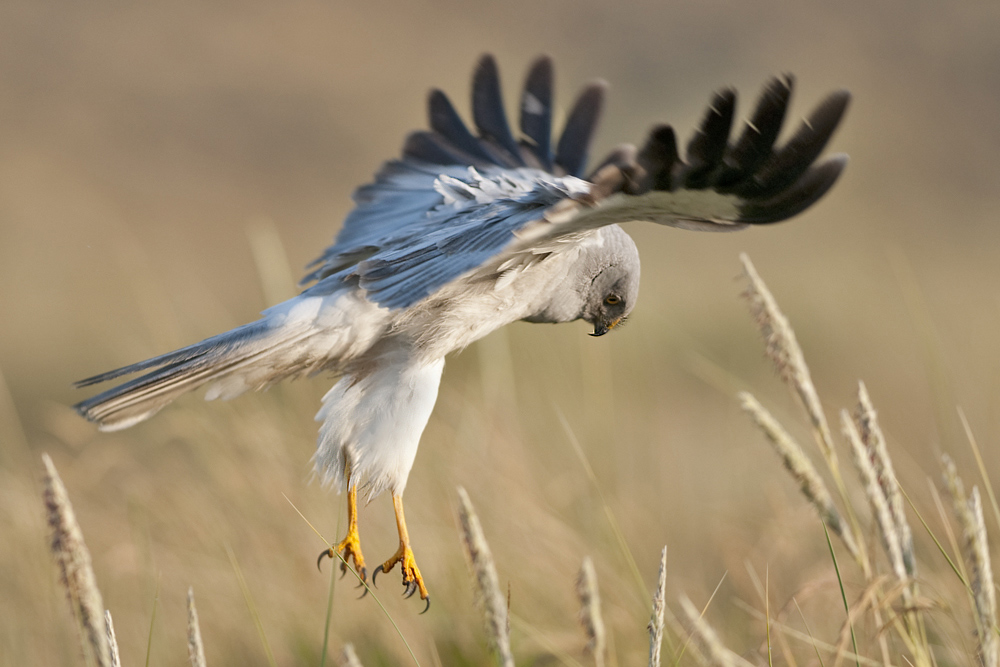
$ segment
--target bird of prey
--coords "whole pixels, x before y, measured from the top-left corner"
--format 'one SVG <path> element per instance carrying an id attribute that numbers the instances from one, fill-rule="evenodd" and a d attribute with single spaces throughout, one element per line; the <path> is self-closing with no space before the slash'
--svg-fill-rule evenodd
<path id="1" fill-rule="evenodd" d="M 639 283 L 639 256 L 633 241 L 616 223 L 641 220 L 691 230 L 726 231 L 784 220 L 805 210 L 829 190 L 847 164 L 844 154 L 817 160 L 848 107 L 848 92 L 829 94 L 788 140 L 777 145 L 794 83 L 790 75 L 771 79 L 738 136 L 730 141 L 737 95 L 729 88 L 716 93 L 682 157 L 671 126 L 655 125 L 641 149 L 622 145 L 587 172 L 588 150 L 600 117 L 606 88 L 602 82 L 586 86 L 570 109 L 557 140 L 553 136 L 553 64 L 547 56 L 531 64 L 519 102 L 520 138 L 513 133 L 505 113 L 496 61 L 485 54 L 473 70 L 471 132 L 444 93 L 433 89 L 428 100 L 430 129 L 409 134 L 400 158 L 384 163 L 371 182 L 354 192 L 354 206 L 333 242 L 311 266 L 300 295 L 264 311 L 259 320 L 186 347 L 78 382 L 81 387 L 141 374 L 74 406 L 81 415 L 108 431 L 126 428 L 147 418 L 187 391 L 206 385 L 206 399 L 227 398 L 289 378 L 325 373 L 339 378 L 323 399 L 315 467 L 323 481 L 349 493 L 347 537 L 319 555 L 351 560 L 363 582 L 367 573 L 357 526 L 357 496 L 391 492 L 399 536 L 399 550 L 373 572 L 373 578 L 400 565 L 406 596 L 418 592 L 429 606 L 429 595 L 415 560 L 405 522 L 402 496 L 421 436 L 435 404 L 445 356 L 518 319 L 550 323 L 586 320 L 598 337 L 620 325 L 635 307 Z"/>

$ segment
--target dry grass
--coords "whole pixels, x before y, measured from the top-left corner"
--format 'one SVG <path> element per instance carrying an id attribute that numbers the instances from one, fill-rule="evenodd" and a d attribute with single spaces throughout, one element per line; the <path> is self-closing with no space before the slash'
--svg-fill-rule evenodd
<path id="1" fill-rule="evenodd" d="M 903 495 L 876 412 L 864 383 L 859 384 L 857 408 L 853 419 L 845 409 L 841 413 L 842 433 L 850 448 L 863 495 L 869 506 L 875 529 L 857 531 L 858 546 L 845 544 L 852 556 L 868 553 L 871 559 L 856 561 L 865 585 L 852 604 L 845 593 L 844 600 L 847 616 L 834 657 L 837 664 L 846 658 L 848 635 L 856 655 L 865 644 L 877 644 L 882 664 L 895 663 L 900 648 L 890 650 L 887 633 L 894 633 L 907 663 L 925 666 L 969 659 L 950 647 L 932 645 L 928 629 L 931 611 L 944 608 L 944 600 L 920 597 L 913 537 L 903 504 Z M 978 644 L 975 654 L 981 665 L 997 665 L 997 641 L 996 602 L 989 556 L 989 547 L 978 488 L 967 501 L 961 481 L 949 457 L 944 460 L 946 482 L 964 538 L 962 553 L 972 572 L 973 613 Z M 768 347 L 768 352 L 783 379 L 800 397 L 813 394 L 809 371 L 788 322 L 747 257 L 743 257 L 745 275 L 750 283 L 751 307 Z M 782 428 L 750 395 L 742 394 L 743 405 L 779 451 L 780 456 L 810 503 L 816 506 L 826 525 L 843 538 L 839 523 L 829 518 L 837 515 L 817 473 L 803 453 Z M 837 480 L 843 480 L 824 423 L 815 413 L 819 400 L 803 400 L 805 415 L 813 429 L 829 474 Z M 890 578 L 880 575 L 882 567 L 861 536 L 876 533 L 886 556 Z M 935 590 L 968 585 L 957 569 L 954 578 L 930 582 Z M 841 482 L 842 499 L 851 517 L 862 514 Z M 938 538 L 927 528 L 942 556 L 948 557 Z M 869 636 L 856 637 L 859 626 L 874 629 Z M 842 592 L 846 588 L 840 569 L 836 571 Z M 795 372 L 783 369 L 794 358 Z M 780 323 L 781 336 L 775 336 L 775 322 Z M 831 555 L 836 566 L 836 555 L 831 545 Z M 864 622 L 869 614 L 873 623 Z"/>
<path id="2" fill-rule="evenodd" d="M 321 664 L 325 627 L 329 626 L 328 666 L 350 641 L 365 665 L 413 663 L 373 598 L 315 571 L 315 556 L 325 545 L 288 505 L 287 496 L 329 541 L 342 533 L 343 501 L 310 481 L 316 409 L 331 380 L 319 377 L 222 404 L 185 398 L 147 423 L 119 433 L 100 434 L 66 407 L 85 397 L 71 381 L 181 346 L 250 320 L 282 294 L 336 231 L 350 205 L 350 191 L 399 149 L 406 132 L 423 125 L 426 90 L 439 85 L 466 113 L 470 67 L 483 49 L 498 54 L 510 109 L 526 63 L 537 52 L 554 56 L 560 109 L 593 76 L 613 85 L 594 157 L 619 142 L 641 140 L 653 122 L 670 122 L 686 137 L 714 88 L 733 84 L 746 111 L 765 77 L 790 70 L 798 79 L 790 125 L 827 91 L 844 86 L 856 100 L 829 149 L 852 155 L 845 177 L 818 206 L 789 223 L 730 235 L 708 235 L 630 224 L 643 258 L 642 294 L 628 327 L 596 340 L 581 326 L 513 325 L 449 360 L 437 405 L 406 490 L 410 536 L 435 603 L 424 617 L 390 577 L 377 592 L 423 665 L 484 665 L 491 661 L 454 522 L 457 484 L 470 490 L 510 604 L 512 650 L 518 663 L 590 664 L 573 586 L 582 558 L 589 554 L 598 575 L 610 666 L 646 665 L 660 551 L 668 543 L 661 665 L 697 664 L 698 646 L 688 643 L 676 598 L 684 591 L 700 610 L 727 574 L 704 618 L 729 649 L 760 665 L 765 661 L 769 616 L 774 664 L 833 664 L 846 615 L 819 519 L 733 396 L 751 392 L 811 458 L 848 527 L 854 528 L 797 397 L 778 381 L 736 296 L 737 253 L 752 255 L 793 324 L 828 419 L 846 485 L 886 597 L 899 588 L 839 427 L 839 407 L 855 412 L 857 379 L 863 376 L 879 417 L 911 527 L 922 612 L 933 651 L 969 665 L 979 643 L 965 539 L 946 495 L 936 511 L 940 453 L 950 453 L 970 489 L 979 486 L 990 541 L 998 536 L 993 503 L 954 407 L 959 404 L 982 447 L 983 473 L 999 478 L 997 246 L 995 178 L 1000 88 L 989 48 L 1000 28 L 996 3 L 839 3 L 792 5 L 771 0 L 726 8 L 708 3 L 552 4 L 517 0 L 496 4 L 253 2 L 227 6 L 185 1 L 120 5 L 13 1 L 0 4 L 0 648 L 2 664 L 82 665 L 75 625 L 48 553 L 46 520 L 40 509 L 39 456 L 49 451 L 72 498 L 106 607 L 112 610 L 123 665 L 186 665 L 186 590 L 194 586 L 208 658 L 213 667 L 263 663 L 265 654 L 249 598 L 278 665 Z M 888 612 L 874 622 L 866 577 L 831 531 L 859 641 L 860 664 L 882 664 L 879 629 L 893 665 L 907 651 Z M 398 547 L 391 505 L 382 497 L 360 511 L 366 557 L 380 563 Z M 564 415 L 595 473 L 597 493 L 557 416 Z M 236 555 L 247 588 L 241 588 L 226 546 Z M 849 633 L 841 664 L 854 664 Z M 274 250 L 276 228 L 289 259 Z"/>
<path id="3" fill-rule="evenodd" d="M 904 493 L 868 391 L 861 383 L 854 417 L 841 410 L 841 430 L 858 475 L 859 491 L 853 495 L 843 483 L 833 438 L 824 434 L 826 421 L 817 417 L 818 396 L 801 402 L 807 422 L 814 431 L 827 474 L 840 480 L 841 498 L 859 528 L 848 530 L 818 470 L 789 433 L 749 392 L 738 394 L 743 407 L 773 445 L 782 462 L 827 529 L 838 535 L 861 579 L 857 581 L 839 565 L 833 543 L 829 543 L 830 569 L 835 573 L 845 612 L 835 642 L 815 637 L 803 617 L 808 634 L 796 631 L 780 617 L 772 619 L 769 574 L 765 585 L 754 579 L 765 608 L 762 613 L 746 603 L 740 605 L 765 621 L 765 639 L 758 658 L 773 665 L 774 643 L 788 664 L 798 664 L 793 643 L 814 652 L 818 660 L 884 666 L 907 664 L 928 667 L 971 659 L 984 667 L 997 667 L 1000 658 L 995 590 L 987 532 L 978 486 L 968 495 L 951 457 L 943 457 L 943 477 L 963 540 L 953 557 L 969 569 L 958 568 L 921 515 L 920 519 L 938 550 L 952 565 L 951 576 L 923 582 L 940 596 L 950 587 L 967 591 L 977 645 L 961 649 L 961 636 L 951 643 L 938 615 L 947 609 L 944 598 L 921 596 L 917 549 L 904 504 Z M 49 456 L 43 456 L 44 497 L 51 534 L 51 549 L 78 628 L 84 660 L 100 666 L 121 664 L 110 612 L 104 610 L 87 549 L 64 486 Z M 700 611 L 683 592 L 677 599 L 682 621 L 676 621 L 667 606 L 666 547 L 653 593 L 648 664 L 653 667 L 661 665 L 661 645 L 668 619 L 676 640 L 670 644 L 675 665 L 690 658 L 706 666 L 733 667 L 754 664 L 730 649 L 705 617 L 716 593 Z M 458 518 L 476 599 L 485 622 L 486 636 L 498 664 L 509 667 L 515 664 L 511 635 L 509 602 L 502 593 L 496 562 L 467 491 L 458 488 Z M 780 374 L 800 398 L 814 390 L 800 386 L 812 380 L 791 326 L 746 255 L 742 258 L 755 320 L 768 342 L 768 355 L 779 368 L 793 358 L 796 371 Z M 575 582 L 587 653 L 597 667 L 607 664 L 609 647 L 594 561 L 586 556 Z M 188 589 L 188 655 L 193 667 L 207 664 L 192 589 Z M 235 573 L 268 655 L 270 651 L 249 587 L 230 551 Z M 556 642 L 540 633 L 534 637 L 565 664 L 580 664 Z M 343 645 L 342 664 L 361 664 L 351 642 Z M 863 509 L 851 505 L 859 495 L 867 501 L 872 527 L 862 527 Z M 884 563 L 862 537 L 877 534 L 885 559 Z M 802 613 L 795 595 L 781 609 L 793 604 Z M 410 641 L 399 635 L 415 660 Z M 775 338 L 776 323 L 780 323 L 781 336 Z M 617 527 L 617 519 L 609 513 L 609 522 Z M 953 545 L 951 526 L 944 526 Z M 597 474 L 588 467 L 594 484 Z M 387 619 L 399 630 L 391 615 Z"/>

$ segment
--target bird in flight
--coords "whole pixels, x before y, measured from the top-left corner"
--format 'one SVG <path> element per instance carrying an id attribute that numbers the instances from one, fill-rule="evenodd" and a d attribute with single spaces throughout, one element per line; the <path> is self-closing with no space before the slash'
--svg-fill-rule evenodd
<path id="1" fill-rule="evenodd" d="M 601 114 L 606 87 L 602 82 L 586 86 L 570 109 L 557 140 L 553 141 L 553 64 L 544 56 L 530 66 L 520 99 L 520 138 L 513 133 L 505 113 L 496 61 L 487 54 L 480 59 L 472 76 L 472 132 L 441 90 L 430 92 L 428 129 L 409 134 L 400 158 L 384 163 L 371 182 L 353 193 L 354 205 L 333 243 L 311 265 L 300 295 L 264 311 L 259 320 L 186 347 L 77 382 L 82 387 L 140 374 L 74 406 L 79 414 L 110 432 L 144 421 L 185 392 L 206 385 L 206 399 L 229 398 L 291 378 L 324 373 L 340 378 L 325 396 L 316 420 L 322 422 L 314 463 L 321 480 L 348 493 L 348 531 L 343 540 L 319 554 L 352 562 L 363 582 L 367 575 L 357 524 L 357 494 L 369 499 L 390 491 L 399 535 L 399 548 L 371 577 L 400 565 L 405 594 L 431 602 L 413 552 L 404 517 L 402 497 L 422 433 L 434 408 L 445 357 L 513 321 L 556 323 L 585 320 L 599 337 L 623 323 L 636 305 L 640 269 L 637 247 L 617 223 L 640 220 L 691 230 L 726 231 L 781 221 L 804 211 L 827 192 L 847 164 L 844 154 L 817 160 L 846 110 L 850 95 L 844 90 L 827 96 L 789 139 L 777 145 L 793 86 L 792 77 L 771 78 L 736 139 L 729 141 L 737 102 L 733 89 L 717 92 L 681 157 L 672 127 L 654 126 L 642 148 L 620 146 L 587 172 L 588 151 Z"/>

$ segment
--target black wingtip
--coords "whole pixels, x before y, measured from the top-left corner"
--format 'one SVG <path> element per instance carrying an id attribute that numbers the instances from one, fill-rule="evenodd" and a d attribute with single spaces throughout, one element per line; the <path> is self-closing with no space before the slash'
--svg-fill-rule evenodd
<path id="1" fill-rule="evenodd" d="M 585 87 L 577 99 L 570 113 L 557 146 L 555 164 L 567 174 L 575 176 L 581 175 L 585 167 L 590 143 L 596 131 L 601 115 L 608 86 L 606 82 L 598 80 Z"/>
<path id="2" fill-rule="evenodd" d="M 715 93 L 699 129 L 689 142 L 687 149 L 687 167 L 681 177 L 685 187 L 692 189 L 702 189 L 708 187 L 710 177 L 720 164 L 727 148 L 736 105 L 736 93 L 731 87 Z"/>
<path id="3" fill-rule="evenodd" d="M 651 190 L 669 191 L 673 189 L 673 172 L 680 159 L 678 153 L 676 136 L 672 127 L 668 125 L 658 125 L 651 131 L 646 143 L 640 151 L 637 157 L 637 162 L 642 169 L 643 174 L 638 185 L 637 193 L 642 193 Z"/>
<path id="4" fill-rule="evenodd" d="M 752 224 L 767 224 L 779 222 L 795 216 L 811 206 L 830 190 L 848 164 L 849 159 L 846 154 L 836 154 L 812 166 L 791 186 L 769 199 L 750 201 L 741 206 L 739 221 Z"/>

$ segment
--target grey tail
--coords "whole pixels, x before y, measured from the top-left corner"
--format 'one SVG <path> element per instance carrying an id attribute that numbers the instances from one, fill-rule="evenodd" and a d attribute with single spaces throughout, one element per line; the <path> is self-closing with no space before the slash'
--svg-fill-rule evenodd
<path id="1" fill-rule="evenodd" d="M 307 370 L 294 363 L 294 351 L 309 333 L 300 329 L 296 331 L 273 325 L 265 318 L 175 351 L 79 381 L 74 386 L 84 387 L 146 371 L 143 375 L 107 390 L 75 405 L 76 411 L 87 420 L 97 423 L 101 430 L 110 431 L 124 429 L 150 417 L 181 395 L 208 383 L 230 379 L 230 384 L 216 394 L 230 397 L 249 389 L 261 389 L 282 378 Z"/>

